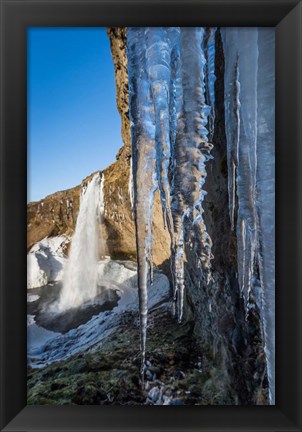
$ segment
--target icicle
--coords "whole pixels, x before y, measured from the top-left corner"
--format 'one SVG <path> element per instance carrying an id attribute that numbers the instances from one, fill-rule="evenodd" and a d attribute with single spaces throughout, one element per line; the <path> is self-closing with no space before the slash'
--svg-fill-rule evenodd
<path id="1" fill-rule="evenodd" d="M 131 209 L 133 212 L 133 182 L 132 165 L 132 157 L 130 157 L 130 165 L 129 174 L 128 189 L 128 193 L 130 201 Z"/>
<path id="2" fill-rule="evenodd" d="M 246 308 L 248 308 L 255 254 L 256 240 L 256 214 L 255 210 L 256 190 L 256 172 L 257 162 L 256 158 L 257 136 L 257 96 L 258 32 L 252 28 L 243 28 L 239 30 L 235 28 L 225 28 L 224 33 L 224 44 L 226 64 L 225 73 L 225 99 L 226 123 L 228 154 L 229 180 L 229 194 L 231 223 L 234 224 L 235 187 L 234 179 L 237 165 L 237 191 L 239 204 L 237 226 L 237 238 L 245 238 L 237 244 L 245 247 L 237 252 L 243 259 L 238 261 L 241 286 Z M 238 100 L 240 96 L 240 106 Z"/>
<path id="3" fill-rule="evenodd" d="M 174 259 L 175 265 L 175 273 L 174 275 L 175 279 L 174 288 L 175 286 L 174 293 L 174 310 L 176 313 L 176 305 L 177 303 L 178 320 L 179 324 L 182 320 L 183 316 L 184 291 L 185 286 L 184 283 L 184 241 L 185 219 L 189 213 L 187 212 L 182 216 L 180 234 L 177 242 L 175 246 L 175 255 Z"/>
<path id="4" fill-rule="evenodd" d="M 163 214 L 170 232 L 172 228 L 172 222 L 170 204 L 170 187 L 168 177 L 168 170 L 170 158 L 170 127 L 169 104 L 170 94 L 169 96 L 171 77 L 170 67 L 171 59 L 171 46 L 169 38 L 168 30 L 164 28 L 159 28 L 155 32 L 153 28 L 146 28 L 146 66 L 154 105 L 156 129 L 155 133 L 156 153 L 156 163 L 158 183 L 162 205 Z"/>
<path id="5" fill-rule="evenodd" d="M 258 82 L 257 86 L 258 98 L 257 172 L 257 209 L 259 225 L 259 256 L 260 278 L 262 290 L 262 302 L 261 314 L 262 318 L 267 362 L 267 371 L 268 375 L 270 403 L 275 405 L 275 102 L 275 29 L 263 28 L 258 28 L 259 57 L 258 66 Z"/>
<path id="6" fill-rule="evenodd" d="M 150 88 L 148 80 L 145 56 L 145 28 L 130 28 L 127 33 L 128 49 L 129 98 L 131 125 L 133 177 L 133 208 L 136 232 L 139 300 L 141 336 L 141 377 L 144 381 L 147 324 L 148 304 L 148 296 L 147 289 L 149 268 L 152 258 L 152 217 L 154 194 L 156 187 L 155 131 L 154 106 L 151 99 Z"/>
<path id="7" fill-rule="evenodd" d="M 222 31 L 225 57 L 225 111 L 228 157 L 230 214 L 232 225 L 234 225 L 234 214 L 236 185 L 238 200 L 237 231 L 238 251 L 238 277 L 242 291 L 247 315 L 249 308 L 249 296 L 252 284 L 255 260 L 259 262 L 262 301 L 258 304 L 263 325 L 271 405 L 275 403 L 275 326 L 274 322 L 275 312 L 275 280 L 274 205 L 275 190 L 274 175 L 274 93 L 275 89 L 274 72 L 274 29 L 241 29 L 227 28 Z"/>
<path id="8" fill-rule="evenodd" d="M 209 142 L 212 142 L 214 133 L 215 111 L 215 94 L 214 89 L 216 77 L 215 76 L 215 40 L 216 28 L 210 28 L 212 27 L 206 29 L 206 34 L 204 40 L 204 50 L 206 62 L 205 67 L 206 72 L 205 73 L 205 93 L 206 101 L 207 105 L 211 107 L 210 112 L 208 119 Z"/>
<path id="9" fill-rule="evenodd" d="M 238 163 L 238 149 L 240 125 L 240 93 L 239 70 L 239 58 L 237 46 L 238 34 L 238 28 L 229 28 L 223 30 L 225 57 L 225 92 L 224 96 L 225 106 L 225 119 L 227 142 L 228 181 L 229 201 L 229 209 L 232 231 L 234 228 L 235 197 L 236 195 L 236 178 Z"/>

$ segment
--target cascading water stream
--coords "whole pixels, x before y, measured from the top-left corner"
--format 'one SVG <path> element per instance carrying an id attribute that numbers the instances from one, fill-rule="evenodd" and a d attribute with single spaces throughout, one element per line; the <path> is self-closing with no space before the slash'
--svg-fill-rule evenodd
<path id="1" fill-rule="evenodd" d="M 58 306 L 59 311 L 63 311 L 71 308 L 75 308 L 92 299 L 97 295 L 97 267 L 99 256 L 99 247 L 100 243 L 99 234 L 99 222 L 104 210 L 103 197 L 103 191 L 104 177 L 98 173 L 93 178 L 88 185 L 83 188 L 81 192 L 80 207 L 74 234 L 72 239 L 70 253 L 64 272 L 63 279 L 63 285 Z"/>

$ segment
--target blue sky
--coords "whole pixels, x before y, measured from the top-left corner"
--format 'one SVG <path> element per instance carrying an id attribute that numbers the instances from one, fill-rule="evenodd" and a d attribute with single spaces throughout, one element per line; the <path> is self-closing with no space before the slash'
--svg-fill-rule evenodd
<path id="1" fill-rule="evenodd" d="M 117 110 L 113 63 L 111 58 L 109 41 L 104 28 L 30 28 L 28 32 L 28 201 L 39 200 L 49 194 L 78 185 L 91 172 L 104 168 L 114 161 L 116 153 L 122 144 L 121 135 L 121 121 Z"/>

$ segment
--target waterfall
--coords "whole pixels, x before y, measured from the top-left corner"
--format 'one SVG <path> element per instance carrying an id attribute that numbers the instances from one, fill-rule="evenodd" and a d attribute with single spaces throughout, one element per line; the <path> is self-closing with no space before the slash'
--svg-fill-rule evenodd
<path id="1" fill-rule="evenodd" d="M 75 229 L 71 244 L 70 255 L 64 271 L 63 280 L 63 286 L 59 301 L 58 309 L 61 311 L 81 306 L 83 303 L 92 299 L 97 295 L 97 267 L 99 255 L 99 221 L 104 210 L 103 197 L 103 192 L 104 176 L 100 177 L 98 172 L 89 183 L 82 188 L 80 202 L 79 212 Z"/>

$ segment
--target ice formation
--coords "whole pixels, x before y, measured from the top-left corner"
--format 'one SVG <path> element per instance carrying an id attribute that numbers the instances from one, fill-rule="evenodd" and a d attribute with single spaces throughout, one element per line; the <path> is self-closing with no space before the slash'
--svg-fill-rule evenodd
<path id="1" fill-rule="evenodd" d="M 275 274 L 275 171 L 275 112 L 274 100 L 275 88 L 274 29 L 264 28 L 226 28 L 222 30 L 225 59 L 225 115 L 227 143 L 230 215 L 233 228 L 237 218 L 238 266 L 239 283 L 242 291 L 247 314 L 249 309 L 252 282 L 258 271 L 261 285 L 262 301 L 258 304 L 263 328 L 271 404 L 275 404 Z M 236 194 L 238 199 L 237 215 L 234 207 Z"/>
<path id="2" fill-rule="evenodd" d="M 203 189 L 206 176 L 205 164 L 210 157 L 212 145 L 208 140 L 209 130 L 213 136 L 214 100 L 214 48 L 213 37 L 215 30 L 208 28 L 150 28 L 128 28 L 127 35 L 131 131 L 132 141 L 133 207 L 136 230 L 142 354 L 142 376 L 144 371 L 147 323 L 148 279 L 152 280 L 152 213 L 155 190 L 159 189 L 164 222 L 170 234 L 171 244 L 171 264 L 174 288 L 174 299 L 179 321 L 182 321 L 184 292 L 184 266 L 186 258 L 186 248 L 190 244 L 196 255 L 196 259 L 205 279 L 210 280 L 211 242 L 204 223 L 202 203 L 206 192 Z"/>
<path id="3" fill-rule="evenodd" d="M 130 159 L 129 182 L 128 180 L 128 192 L 130 203 L 131 209 L 133 209 L 133 184 L 132 167 L 132 156 Z"/>
<path id="4" fill-rule="evenodd" d="M 215 117 L 215 28 L 128 28 L 127 34 L 129 89 L 129 101 L 132 143 L 133 209 L 136 229 L 142 360 L 142 376 L 144 371 L 146 345 L 148 284 L 152 277 L 152 216 L 154 193 L 158 188 L 162 207 L 164 225 L 170 233 L 171 245 L 171 267 L 173 279 L 174 305 L 179 321 L 182 321 L 185 284 L 184 273 L 187 252 L 190 247 L 195 253 L 201 279 L 208 282 L 211 277 L 211 240 L 206 230 L 203 214 L 203 200 L 206 193 L 203 189 L 206 176 L 206 163 L 211 157 Z M 229 210 L 232 230 L 236 229 L 238 248 L 238 278 L 248 318 L 254 279 L 260 280 L 262 297 L 256 302 L 261 316 L 265 345 L 271 404 L 275 402 L 274 365 L 275 338 L 274 315 L 275 311 L 274 258 L 274 46 L 274 30 L 262 28 L 226 28 L 222 31 L 225 63 L 225 121 L 226 127 L 229 199 Z"/>
<path id="5" fill-rule="evenodd" d="M 63 286 L 58 306 L 60 311 L 80 306 L 86 301 L 94 298 L 97 294 L 97 267 L 99 255 L 99 244 L 98 222 L 104 210 L 103 197 L 103 190 L 104 176 L 100 177 L 98 172 L 93 178 L 88 185 L 83 186 L 81 193 L 80 207 L 74 234 L 72 239 L 71 246 L 70 255 L 64 270 L 63 281 Z"/>

